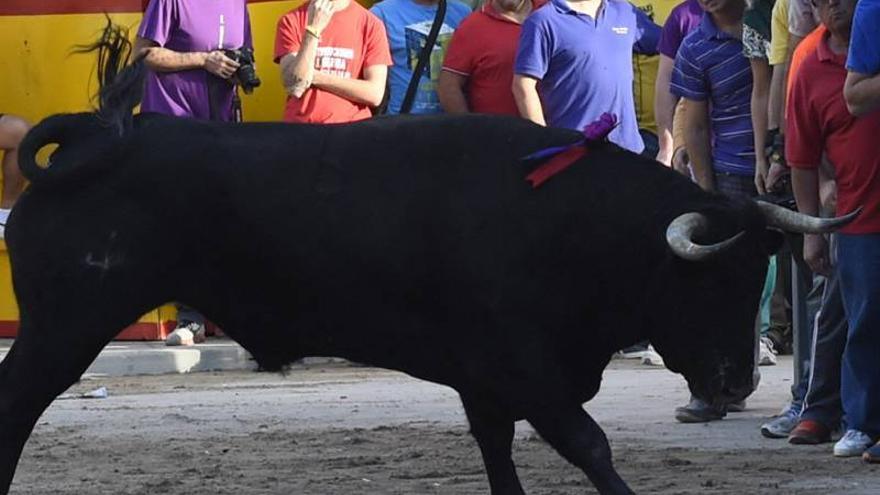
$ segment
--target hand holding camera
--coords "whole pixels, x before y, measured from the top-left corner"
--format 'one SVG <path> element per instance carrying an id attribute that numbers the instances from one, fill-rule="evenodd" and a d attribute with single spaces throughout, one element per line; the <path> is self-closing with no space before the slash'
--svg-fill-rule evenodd
<path id="1" fill-rule="evenodd" d="M 255 71 L 253 50 L 247 47 L 243 47 L 235 50 L 225 49 L 209 52 L 206 58 L 204 67 L 206 71 L 219 77 L 228 80 L 235 77 L 236 81 L 242 88 L 246 94 L 252 93 L 253 89 L 260 86 L 261 82 L 257 76 Z"/>
<path id="2" fill-rule="evenodd" d="M 235 50 L 224 49 L 223 52 L 227 58 L 235 62 L 237 68 L 233 74 L 244 92 L 250 95 L 255 87 L 260 87 L 261 81 L 257 76 L 255 70 L 255 62 L 253 50 L 247 47 L 243 47 Z"/>
<path id="3" fill-rule="evenodd" d="M 204 67 L 206 71 L 224 79 L 228 79 L 232 77 L 238 69 L 240 65 L 238 62 L 229 57 L 221 50 L 215 50 L 208 53 L 205 62 Z"/>

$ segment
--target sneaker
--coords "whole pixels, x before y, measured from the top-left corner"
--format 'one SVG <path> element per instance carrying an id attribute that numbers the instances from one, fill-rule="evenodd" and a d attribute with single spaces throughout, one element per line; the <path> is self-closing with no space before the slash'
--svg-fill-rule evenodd
<path id="1" fill-rule="evenodd" d="M 780 414 L 762 425 L 760 430 L 762 435 L 767 438 L 771 438 L 775 439 L 788 437 L 794 428 L 798 425 L 800 414 L 795 408 L 789 406 Z"/>
<path id="2" fill-rule="evenodd" d="M 692 397 L 687 406 L 679 407 L 675 409 L 675 419 L 683 423 L 703 423 L 721 419 L 726 415 L 726 411 L 717 409 L 699 399 Z"/>
<path id="3" fill-rule="evenodd" d="M 654 350 L 653 346 L 649 345 L 647 349 L 643 353 L 641 359 L 641 364 L 649 366 L 664 366 L 664 362 L 662 357 Z"/>
<path id="4" fill-rule="evenodd" d="M 833 452 L 834 456 L 839 457 L 847 457 L 860 456 L 870 447 L 874 444 L 873 440 L 866 434 L 857 430 L 849 429 L 839 441 L 834 445 Z"/>
<path id="5" fill-rule="evenodd" d="M 628 347 L 621 350 L 617 353 L 618 357 L 625 359 L 642 359 L 644 355 L 650 348 L 650 346 L 643 342 Z"/>
<path id="6" fill-rule="evenodd" d="M 205 342 L 205 326 L 194 322 L 183 322 L 179 326 L 166 337 L 165 342 L 167 346 L 191 346 L 197 343 Z"/>
<path id="7" fill-rule="evenodd" d="M 0 208 L 0 239 L 5 239 L 5 227 L 11 210 L 9 209 Z"/>
<path id="8" fill-rule="evenodd" d="M 823 424 L 817 421 L 803 418 L 791 432 L 788 439 L 789 443 L 797 445 L 812 445 L 831 442 L 831 430 Z"/>
<path id="9" fill-rule="evenodd" d="M 865 462 L 872 463 L 880 463 L 880 441 L 878 443 L 869 448 L 862 454 L 862 458 Z"/>
<path id="10" fill-rule="evenodd" d="M 776 353 L 773 347 L 773 342 L 768 338 L 763 336 L 760 338 L 759 351 L 759 366 L 771 366 L 777 364 L 777 360 Z"/>

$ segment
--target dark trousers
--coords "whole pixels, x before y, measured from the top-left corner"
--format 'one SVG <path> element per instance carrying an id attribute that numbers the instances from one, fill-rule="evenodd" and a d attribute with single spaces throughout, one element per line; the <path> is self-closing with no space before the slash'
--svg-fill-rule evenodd
<path id="1" fill-rule="evenodd" d="M 738 175 L 714 171 L 715 188 L 718 192 L 731 197 L 737 197 L 752 198 L 757 196 L 757 190 L 754 184 L 754 177 L 751 175 Z M 753 390 L 757 389 L 760 382 L 760 373 L 758 369 L 759 355 L 760 337 L 762 326 L 762 308 L 758 307 L 756 312 L 754 350 Z M 769 297 L 765 298 L 762 293 L 762 305 L 769 302 Z"/>
<path id="2" fill-rule="evenodd" d="M 752 198 L 757 196 L 757 190 L 754 181 L 754 175 L 741 175 L 718 172 L 714 172 L 715 187 L 718 192 L 732 197 L 737 197 Z"/>
<path id="3" fill-rule="evenodd" d="M 191 322 L 203 325 L 205 324 L 205 317 L 193 308 L 179 303 L 176 306 L 178 311 L 177 318 L 178 325 Z"/>
<path id="4" fill-rule="evenodd" d="M 841 365 L 842 357 L 847 337 L 847 324 L 840 289 L 839 277 L 836 269 L 825 281 L 820 308 L 817 312 L 814 320 L 809 372 L 806 390 L 801 418 L 814 420 L 833 430 L 840 424 L 842 410 L 840 393 Z"/>
<path id="5" fill-rule="evenodd" d="M 841 371 L 841 399 L 847 428 L 861 431 L 875 438 L 880 435 L 880 234 L 863 234 L 859 235 L 839 234 L 837 249 L 841 292 L 849 327 Z"/>

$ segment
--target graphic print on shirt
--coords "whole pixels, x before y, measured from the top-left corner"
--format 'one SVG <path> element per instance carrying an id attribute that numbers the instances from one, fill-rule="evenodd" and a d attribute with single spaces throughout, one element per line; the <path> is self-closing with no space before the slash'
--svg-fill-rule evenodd
<path id="1" fill-rule="evenodd" d="M 316 51 L 316 55 L 314 65 L 315 70 L 325 74 L 347 79 L 352 79 L 350 66 L 354 56 L 354 50 L 350 48 L 327 46 L 319 46 Z"/>
<path id="2" fill-rule="evenodd" d="M 425 69 L 429 77 L 429 82 L 420 84 L 420 89 L 427 91 L 435 91 L 445 54 L 455 29 L 444 23 L 441 28 Z M 429 20 L 408 25 L 405 28 L 405 36 L 407 53 L 408 67 L 411 71 L 415 69 L 431 28 L 433 21 Z"/>

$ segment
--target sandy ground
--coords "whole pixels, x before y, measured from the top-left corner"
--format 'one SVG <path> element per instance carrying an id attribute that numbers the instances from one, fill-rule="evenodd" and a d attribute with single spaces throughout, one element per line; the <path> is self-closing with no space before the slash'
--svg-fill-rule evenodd
<path id="1" fill-rule="evenodd" d="M 476 443 L 470 438 L 456 394 L 450 389 L 418 381 L 401 374 L 367 368 L 325 367 L 295 370 L 286 375 L 235 372 L 149 377 L 99 378 L 86 379 L 71 390 L 76 393 L 106 385 L 109 398 L 59 400 L 44 414 L 27 446 L 12 489 L 15 494 L 458 494 L 489 493 Z M 606 373 L 602 392 L 585 407 L 600 422 L 611 440 L 618 469 L 636 492 L 648 494 L 859 494 L 880 493 L 879 468 L 854 459 L 833 459 L 830 446 L 798 447 L 760 437 L 759 425 L 783 405 L 791 379 L 791 360 L 782 359 L 778 367 L 765 367 L 761 388 L 750 398 L 748 410 L 708 425 L 677 425 L 671 410 L 688 396 L 683 379 L 664 370 L 616 360 Z M 595 493 L 582 474 L 564 462 L 524 424 L 518 426 L 514 457 L 525 488 L 529 494 L 553 495 Z"/>

